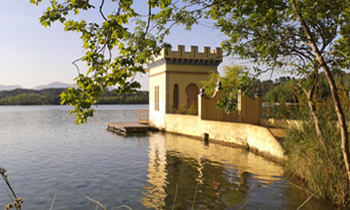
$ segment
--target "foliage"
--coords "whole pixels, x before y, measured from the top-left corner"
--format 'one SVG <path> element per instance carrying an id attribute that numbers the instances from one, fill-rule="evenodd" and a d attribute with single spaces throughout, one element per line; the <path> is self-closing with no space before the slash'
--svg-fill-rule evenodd
<path id="1" fill-rule="evenodd" d="M 221 75 L 217 72 L 211 72 L 208 78 L 208 80 L 202 81 L 199 82 L 202 84 L 206 94 L 210 96 L 214 94 L 215 90 L 216 90 L 218 81 L 220 81 L 224 92 L 224 95 L 228 96 L 228 95 L 237 93 L 237 88 L 238 84 L 242 79 L 242 75 L 246 73 L 247 71 L 243 66 L 233 65 L 229 66 L 224 66 L 223 68 L 223 72 L 224 76 L 219 76 Z"/>
<path id="2" fill-rule="evenodd" d="M 267 80 L 261 81 L 260 79 L 256 79 L 252 84 L 250 90 L 255 92 L 253 93 L 258 95 L 263 96 L 276 86 L 279 84 L 277 83 L 275 83 L 271 80 Z M 250 92 L 249 94 L 254 94 Z"/>
<path id="3" fill-rule="evenodd" d="M 223 89 L 224 98 L 220 99 L 218 102 L 217 107 L 223 109 L 227 113 L 235 111 L 237 106 L 237 95 L 240 90 L 243 95 L 249 92 L 253 83 L 254 83 L 255 79 L 249 76 L 249 71 L 245 67 L 236 65 L 229 66 L 223 66 L 224 76 L 220 76 L 218 72 L 211 72 L 207 81 L 200 81 L 203 85 L 206 95 L 213 95 L 218 85 L 219 80 Z"/>
<path id="4" fill-rule="evenodd" d="M 289 80 L 289 81 L 278 85 L 271 90 L 264 96 L 263 101 L 267 102 L 284 103 L 294 103 L 298 102 L 298 94 L 297 96 L 298 91 L 295 89 L 298 89 L 297 83 L 299 82 L 296 80 Z"/>
<path id="5" fill-rule="evenodd" d="M 198 110 L 197 106 L 193 104 L 189 107 L 188 106 L 184 104 L 174 111 L 177 114 L 192 115 L 196 115 L 198 114 Z"/>
<path id="6" fill-rule="evenodd" d="M 25 89 L 17 89 L 9 91 L 0 91 L 0 105 L 60 105 L 60 94 L 67 89 L 61 88 L 52 88 L 50 89 L 37 90 Z M 140 91 L 128 94 L 117 94 L 112 91 L 108 91 L 103 94 L 99 97 L 99 101 L 98 104 L 148 104 L 148 91 Z"/>
<path id="7" fill-rule="evenodd" d="M 218 72 L 210 72 L 209 77 L 208 75 L 208 80 L 204 80 L 199 82 L 203 85 L 203 88 L 205 92 L 205 94 L 209 96 L 213 95 L 216 90 L 216 89 L 218 85 L 218 81 L 220 81 L 221 77 Z"/>
<path id="8" fill-rule="evenodd" d="M 300 116 L 304 114 L 309 114 L 309 112 L 302 106 L 304 105 L 294 104 L 264 104 L 262 108 L 262 118 L 267 119 L 271 118 L 280 119 L 291 119 L 300 120 Z"/>
<path id="9" fill-rule="evenodd" d="M 314 41 L 318 45 L 321 54 L 328 54 L 325 58 L 327 62 L 332 62 L 336 56 L 341 57 L 343 55 L 331 53 L 336 42 L 343 39 L 348 39 L 346 33 L 338 33 L 339 28 L 343 28 L 348 25 L 350 20 L 343 15 L 348 13 L 349 1 L 332 1 L 332 3 L 323 0 L 311 1 L 285 1 L 281 0 L 273 1 L 269 0 L 259 1 L 251 1 L 235 0 L 233 1 L 213 1 L 217 2 L 207 13 L 208 16 L 216 20 L 216 25 L 228 38 L 223 44 L 225 50 L 230 54 L 237 54 L 244 58 L 252 59 L 257 62 L 262 62 L 273 68 L 283 68 L 282 71 L 303 75 L 307 75 L 314 71 L 315 64 L 315 54 L 309 45 L 309 39 L 296 13 L 301 12 L 303 19 L 310 28 Z M 332 67 L 338 65 L 337 63 L 332 63 Z"/>
<path id="10" fill-rule="evenodd" d="M 118 94 L 111 92 L 103 93 L 98 102 L 98 104 L 148 104 L 149 98 L 149 92 L 147 91 L 139 91 L 137 92 L 136 92 L 128 94 Z"/>
<path id="11" fill-rule="evenodd" d="M 93 115 L 90 110 L 91 104 L 96 104 L 101 93 L 105 91 L 107 87 L 119 84 L 119 92 L 128 92 L 138 88 L 140 84 L 132 79 L 136 73 L 144 72 L 143 67 L 153 54 L 157 54 L 165 44 L 164 37 L 170 33 L 170 28 L 177 24 L 184 24 L 188 30 L 204 18 L 211 19 L 215 27 L 220 29 L 225 36 L 222 45 L 228 55 L 239 55 L 240 57 L 263 63 L 268 66 L 268 70 L 277 69 L 299 75 L 309 76 L 320 67 L 320 63 L 316 62 L 315 53 L 309 44 L 310 40 L 299 17 L 306 23 L 312 34 L 312 40 L 317 46 L 325 62 L 335 68 L 344 67 L 348 61 L 339 50 L 349 51 L 347 45 L 350 41 L 347 36 L 349 29 L 349 1 L 338 0 L 330 2 L 322 0 L 293 1 L 275 0 L 254 1 L 238 0 L 229 1 L 215 0 L 194 1 L 190 0 L 177 1 L 165 0 L 154 0 L 145 2 L 145 11 L 136 12 L 134 2 L 125 0 L 94 3 L 80 0 L 65 0 L 60 3 L 56 1 L 51 1 L 50 5 L 39 20 L 45 26 L 51 26 L 53 22 L 60 22 L 65 26 L 65 30 L 80 33 L 85 53 L 81 60 L 87 63 L 88 69 L 87 74 L 79 73 L 76 79 L 76 87 L 69 88 L 62 96 L 62 102 L 76 106 L 72 113 L 77 113 L 77 122 L 85 122 L 87 116 Z M 88 22 L 77 17 L 81 11 L 90 11 L 98 8 L 101 16 L 101 21 Z M 112 7 L 115 11 L 105 15 L 106 7 Z M 38 5 L 42 0 L 30 0 L 31 3 Z M 256 68 L 259 74 L 261 69 Z"/>
<path id="12" fill-rule="evenodd" d="M 238 102 L 236 96 L 230 95 L 231 96 L 224 97 L 218 100 L 216 107 L 221 109 L 227 114 L 232 113 L 230 112 L 235 112 L 237 110 Z"/>
<path id="13" fill-rule="evenodd" d="M 238 92 L 240 90 L 244 92 L 248 92 L 249 89 L 253 82 L 255 82 L 255 79 L 250 77 L 249 75 L 249 71 L 245 67 L 237 65 L 232 65 L 228 66 L 224 66 L 223 68 L 223 72 L 224 76 L 220 76 L 220 74 L 216 72 L 211 72 L 208 78 L 208 80 L 199 82 L 203 84 L 203 88 L 205 89 L 205 93 L 208 95 L 213 95 L 217 87 L 217 82 L 219 81 L 221 82 L 221 86 L 223 89 L 225 97 L 226 96 L 232 95 L 236 95 Z"/>
<path id="14" fill-rule="evenodd" d="M 264 95 L 263 100 L 266 104 L 263 108 L 263 118 L 272 118 L 293 119 L 297 119 L 301 116 L 297 112 L 303 112 L 307 111 L 301 106 L 306 106 L 306 98 L 302 91 L 298 85 L 300 83 L 304 85 L 308 82 L 306 78 L 295 79 L 291 78 L 288 79 L 284 78 L 279 78 L 274 81 L 276 82 L 270 81 L 273 87 Z M 318 104 L 322 104 L 324 100 L 331 101 L 331 95 L 325 75 L 321 72 L 319 75 L 319 82 L 315 85 L 317 86 L 315 94 L 315 102 Z M 337 85 L 339 94 L 347 96 L 350 90 L 350 74 L 340 70 L 332 71 L 333 76 Z M 336 113 L 330 113 L 333 120 L 337 119 Z M 299 105 L 285 105 L 285 103 L 300 103 Z M 318 109 L 323 110 L 322 107 L 317 106 Z M 320 111 L 319 114 L 323 115 Z M 277 103 L 278 105 L 274 105 Z"/>
<path id="15" fill-rule="evenodd" d="M 320 118 L 325 147 L 317 138 L 313 123 L 307 110 L 300 112 L 298 118 L 303 119 L 302 124 L 299 128 L 294 127 L 288 128 L 286 137 L 282 144 L 286 152 L 288 159 L 285 166 L 286 172 L 291 176 L 296 176 L 304 181 L 309 191 L 321 197 L 329 199 L 335 204 L 348 205 L 349 203 L 348 198 L 347 175 L 343 163 L 339 140 L 340 136 L 336 123 L 334 120 L 334 113 L 329 99 L 318 103 L 317 105 Z M 346 109 L 347 111 L 346 116 L 348 121 L 350 118 L 349 111 L 349 98 L 345 95 L 341 95 L 342 104 Z M 305 109 L 306 106 L 301 106 L 299 107 Z"/>
<path id="16" fill-rule="evenodd" d="M 119 93 L 132 92 L 141 87 L 139 83 L 133 79 L 136 73 L 144 73 L 143 66 L 147 63 L 147 59 L 153 54 L 157 54 L 165 43 L 163 41 L 164 36 L 168 33 L 161 19 L 167 17 L 166 13 L 171 5 L 171 1 L 149 1 L 147 6 L 148 10 L 147 18 L 136 12 L 132 7 L 134 2 L 125 0 L 107 2 L 116 9 L 111 13 L 107 15 L 104 14 L 105 6 L 105 0 L 101 1 L 100 4 L 81 0 L 65 0 L 60 3 L 57 1 L 51 1 L 49 6 L 40 19 L 41 24 L 45 26 L 50 26 L 55 22 L 61 22 L 64 26 L 64 30 L 80 33 L 85 51 L 85 55 L 80 60 L 86 63 L 88 68 L 86 73 L 81 73 L 78 67 L 78 75 L 75 79 L 75 85 L 66 90 L 66 92 L 61 94 L 62 104 L 74 105 L 74 109 L 69 114 L 75 113 L 77 119 L 76 123 L 84 123 L 88 117 L 93 116 L 93 110 L 90 109 L 92 105 L 97 104 L 99 98 L 102 92 L 106 91 L 108 87 L 117 85 Z M 82 11 L 94 10 L 97 6 L 101 15 L 102 21 L 88 22 L 85 20 L 78 20 L 77 15 Z M 156 31 L 158 27 L 157 37 L 148 32 L 151 27 Z M 38 5 L 43 0 L 31 0 L 30 3 Z M 130 28 L 129 23 L 136 21 L 136 27 Z M 150 23 L 154 21 L 158 23 L 157 27 L 153 28 Z M 153 11 L 162 11 L 158 14 Z"/>
<path id="17" fill-rule="evenodd" d="M 271 87 L 267 88 L 268 92 L 264 95 L 263 100 L 264 102 L 275 103 L 296 103 L 300 99 L 306 98 L 302 94 L 298 84 L 303 84 L 303 86 L 307 86 L 305 84 L 309 82 L 307 78 L 303 78 L 297 79 L 292 78 L 287 79 L 283 77 L 276 79 L 275 83 L 271 80 Z M 336 84 L 339 90 L 346 93 L 350 91 L 350 73 L 347 73 L 341 70 L 333 70 L 332 73 Z M 331 99 L 331 95 L 327 80 L 324 73 L 319 73 L 319 81 L 316 85 L 316 91 L 315 95 L 317 100 L 325 99 L 329 100 Z M 260 88 L 263 88 L 262 85 L 256 85 Z"/>
<path id="18" fill-rule="evenodd" d="M 332 72 L 333 76 L 339 90 L 346 91 L 344 92 L 349 92 L 350 90 L 350 73 L 347 73 L 341 70 L 335 70 L 333 71 Z M 317 93 L 319 97 L 324 99 L 332 97 L 328 87 L 328 82 L 324 74 L 325 73 L 320 73 L 320 77 L 319 82 L 317 85 Z"/>

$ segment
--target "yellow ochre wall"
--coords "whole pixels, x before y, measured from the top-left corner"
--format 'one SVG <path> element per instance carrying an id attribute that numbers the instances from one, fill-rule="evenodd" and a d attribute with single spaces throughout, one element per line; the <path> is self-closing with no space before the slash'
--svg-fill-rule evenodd
<path id="1" fill-rule="evenodd" d="M 208 135 L 210 139 L 225 143 L 248 147 L 252 150 L 274 159 L 280 161 L 284 161 L 284 151 L 281 145 L 271 133 L 268 128 L 251 124 L 230 122 L 225 122 L 206 120 L 201 120 L 198 116 L 194 116 L 173 114 L 166 114 L 165 119 L 165 130 L 168 132 L 191 136 L 199 138 L 204 138 L 204 134 Z"/>
<path id="2" fill-rule="evenodd" d="M 239 112 L 238 121 L 241 122 L 255 124 L 260 124 L 260 120 L 262 112 L 262 101 L 261 97 L 257 97 L 253 99 L 246 95 L 243 95 L 239 94 L 238 99 L 238 108 Z"/>
<path id="3" fill-rule="evenodd" d="M 204 95 L 200 95 L 198 98 L 198 116 L 203 120 L 227 121 L 234 122 L 238 122 L 238 111 L 237 111 L 233 113 L 227 114 L 223 111 L 220 109 L 216 108 L 217 103 L 219 99 L 223 98 L 223 92 L 222 90 L 218 90 L 209 98 L 208 96 Z"/>
<path id="4" fill-rule="evenodd" d="M 173 93 L 174 85 L 178 83 L 179 89 L 179 106 L 186 105 L 187 103 L 187 98 L 186 89 L 189 84 L 195 84 L 198 88 L 198 92 L 202 86 L 200 81 L 207 80 L 209 75 L 209 71 L 216 71 L 216 67 L 208 66 L 196 66 L 174 65 L 167 65 L 167 93 L 166 92 L 167 98 L 167 113 L 172 113 L 176 110 L 173 109 L 174 100 L 173 102 Z"/>
<path id="5" fill-rule="evenodd" d="M 220 109 L 216 108 L 219 99 L 223 98 L 223 90 L 218 86 L 217 89 L 213 95 L 213 96 L 209 97 L 204 94 L 200 94 L 198 98 L 198 114 L 201 119 L 206 120 L 222 121 L 233 122 L 238 122 L 254 124 L 259 125 L 262 111 L 262 104 L 261 97 L 251 98 L 247 95 L 242 95 L 239 91 L 237 99 L 238 101 L 238 106 L 236 111 L 232 113 L 227 114 Z"/>

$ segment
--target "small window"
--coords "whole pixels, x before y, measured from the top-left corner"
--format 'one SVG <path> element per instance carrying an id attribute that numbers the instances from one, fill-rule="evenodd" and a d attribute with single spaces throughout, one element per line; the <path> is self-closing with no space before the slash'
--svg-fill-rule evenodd
<path id="1" fill-rule="evenodd" d="M 179 88 L 178 84 L 176 84 L 174 85 L 173 94 L 173 109 L 176 110 L 178 109 L 179 103 Z"/>
<path id="2" fill-rule="evenodd" d="M 159 86 L 155 86 L 155 110 L 158 111 L 159 111 Z"/>

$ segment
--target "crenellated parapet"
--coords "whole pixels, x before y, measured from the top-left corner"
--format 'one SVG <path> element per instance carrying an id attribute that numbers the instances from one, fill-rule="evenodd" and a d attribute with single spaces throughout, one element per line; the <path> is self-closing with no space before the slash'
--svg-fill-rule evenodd
<path id="1" fill-rule="evenodd" d="M 204 47 L 203 52 L 198 52 L 198 46 L 191 46 L 189 51 L 185 51 L 185 46 L 181 45 L 178 45 L 177 50 L 173 51 L 170 47 L 163 48 L 161 52 L 157 57 L 153 58 L 153 61 L 147 65 L 151 68 L 166 64 L 171 64 L 194 65 L 201 65 L 218 66 L 222 62 L 223 54 L 221 48 L 217 47 L 213 50 L 209 47 Z"/>

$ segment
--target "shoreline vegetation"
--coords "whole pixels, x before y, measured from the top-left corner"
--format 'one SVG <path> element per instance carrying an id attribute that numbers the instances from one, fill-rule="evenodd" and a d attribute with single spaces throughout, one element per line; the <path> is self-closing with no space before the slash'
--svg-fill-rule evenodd
<path id="1" fill-rule="evenodd" d="M 300 125 L 291 125 L 285 128 L 286 136 L 280 142 L 285 152 L 287 159 L 283 165 L 287 178 L 302 184 L 306 191 L 316 198 L 323 198 L 340 208 L 350 206 L 347 172 L 343 163 L 339 129 L 338 123 L 332 106 L 332 102 L 328 99 L 321 99 L 315 100 L 315 103 L 323 138 L 321 142 L 317 135 L 314 122 L 309 112 L 306 100 L 301 97 L 298 105 L 282 105 L 265 107 L 265 116 L 273 116 L 277 119 L 286 119 L 284 120 L 294 119 L 299 121 Z M 339 91 L 340 99 L 345 111 L 346 122 L 350 122 L 350 101 L 346 91 Z"/>
<path id="2" fill-rule="evenodd" d="M 0 105 L 60 105 L 61 101 L 60 94 L 67 90 L 64 88 L 52 88 L 48 89 L 37 90 L 29 89 L 22 89 L 6 90 L 0 91 Z M 149 92 L 147 91 L 139 91 L 132 93 L 117 94 L 112 91 L 110 91 L 103 94 L 99 100 L 99 105 L 118 104 L 148 104 Z"/>
<path id="3" fill-rule="evenodd" d="M 349 191 L 348 186 L 347 173 L 343 163 L 341 147 L 339 127 L 334 119 L 334 112 L 330 101 L 325 100 L 316 104 L 320 120 L 320 125 L 324 142 L 320 141 L 317 135 L 314 124 L 309 113 L 305 110 L 307 106 L 299 106 L 300 111 L 296 112 L 298 116 L 297 118 L 302 121 L 302 128 L 292 126 L 286 129 L 286 137 L 281 143 L 286 152 L 287 160 L 284 166 L 287 176 L 297 178 L 304 183 L 308 191 L 318 197 L 324 198 L 336 205 L 340 206 L 349 206 Z M 350 121 L 349 104 L 349 100 L 345 94 L 341 99 L 345 111 L 346 120 Z"/>

